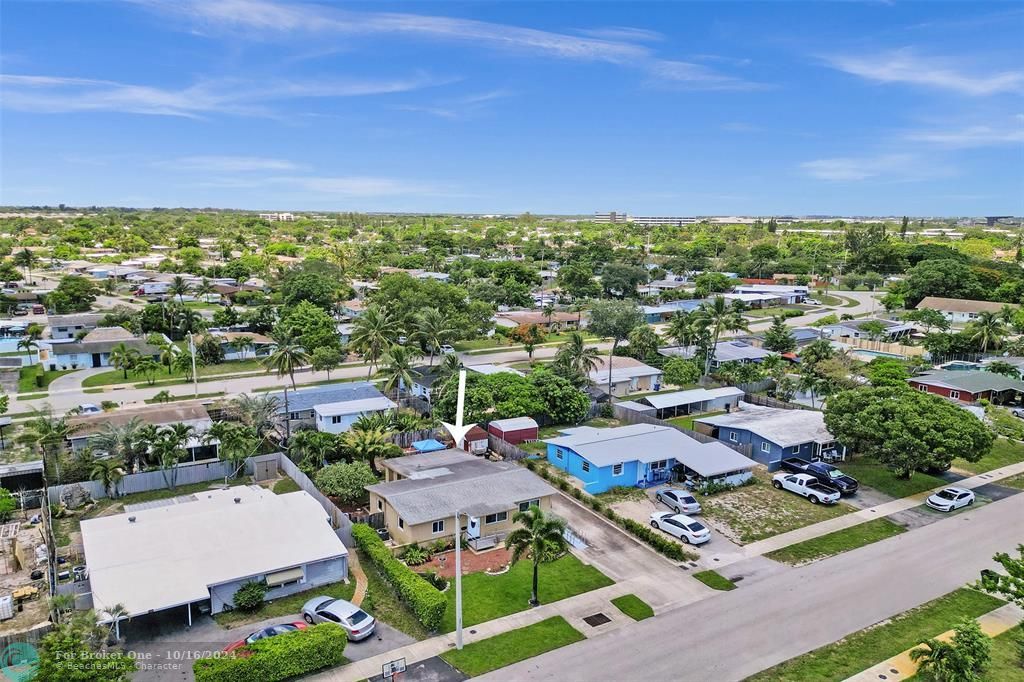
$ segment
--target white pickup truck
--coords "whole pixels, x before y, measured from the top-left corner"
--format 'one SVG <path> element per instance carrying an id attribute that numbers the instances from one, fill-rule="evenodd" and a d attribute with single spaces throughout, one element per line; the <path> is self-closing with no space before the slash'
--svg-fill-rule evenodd
<path id="1" fill-rule="evenodd" d="M 773 477 L 772 484 L 777 489 L 784 489 L 807 498 L 814 504 L 836 504 L 840 498 L 839 491 L 821 484 L 814 476 L 807 474 L 800 474 L 780 473 Z"/>

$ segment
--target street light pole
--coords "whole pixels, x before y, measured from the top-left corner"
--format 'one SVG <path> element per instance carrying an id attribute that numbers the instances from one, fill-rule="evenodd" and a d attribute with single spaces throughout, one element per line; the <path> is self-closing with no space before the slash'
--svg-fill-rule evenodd
<path id="1" fill-rule="evenodd" d="M 193 379 L 194 393 L 194 398 L 198 398 L 198 386 L 196 370 L 195 345 L 192 332 L 188 332 L 189 345 L 191 356 L 191 362 Z"/>

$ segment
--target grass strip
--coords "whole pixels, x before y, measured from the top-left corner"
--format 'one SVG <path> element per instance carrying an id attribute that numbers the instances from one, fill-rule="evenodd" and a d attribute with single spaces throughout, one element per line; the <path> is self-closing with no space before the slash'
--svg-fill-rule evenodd
<path id="1" fill-rule="evenodd" d="M 441 654 L 441 658 L 470 677 L 478 676 L 582 640 L 586 638 L 559 615 L 525 627 L 517 629 L 467 645 L 461 650 L 452 650 Z"/>
<path id="2" fill-rule="evenodd" d="M 715 590 L 728 591 L 735 589 L 737 586 L 732 581 L 713 570 L 704 570 L 693 575 L 694 578 Z"/>
<path id="3" fill-rule="evenodd" d="M 878 518 L 864 523 L 791 545 L 765 554 L 767 558 L 794 565 L 801 564 L 842 553 L 906 532 L 905 528 L 885 518 Z"/>
<path id="4" fill-rule="evenodd" d="M 912 477 L 908 479 L 899 478 L 884 466 L 871 460 L 860 460 L 840 463 L 839 465 L 843 472 L 857 479 L 861 485 L 870 487 L 896 498 L 902 498 L 941 486 L 948 485 L 947 481 L 935 476 L 920 472 L 914 473 Z"/>
<path id="5" fill-rule="evenodd" d="M 636 621 L 643 620 L 654 616 L 654 611 L 648 604 L 634 594 L 628 594 L 610 600 L 618 609 Z"/>
<path id="6" fill-rule="evenodd" d="M 417 640 L 423 640 L 430 636 L 429 632 L 401 600 L 396 592 L 386 581 L 373 563 L 363 552 L 358 551 L 359 562 L 367 578 L 367 590 L 361 607 L 376 618 Z"/>

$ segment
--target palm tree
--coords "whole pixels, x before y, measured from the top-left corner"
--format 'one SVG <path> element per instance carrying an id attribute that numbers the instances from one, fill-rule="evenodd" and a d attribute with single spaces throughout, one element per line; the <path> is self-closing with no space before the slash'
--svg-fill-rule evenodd
<path id="1" fill-rule="evenodd" d="M 711 334 L 711 347 L 705 360 L 704 375 L 709 374 L 714 357 L 716 348 L 722 331 L 745 331 L 749 329 L 740 311 L 730 304 L 723 297 L 717 296 L 712 301 L 703 303 L 699 311 L 700 318 Z"/>
<path id="2" fill-rule="evenodd" d="M 402 450 L 391 439 L 391 434 L 385 431 L 377 429 L 362 430 L 358 429 L 351 429 L 343 434 L 342 439 L 343 449 L 349 461 L 366 461 L 378 478 L 381 474 L 376 464 L 376 459 L 394 457 L 402 454 Z"/>
<path id="3" fill-rule="evenodd" d="M 252 395 L 248 394 L 241 394 L 234 398 L 228 408 L 228 412 L 232 417 L 251 429 L 258 439 L 262 441 L 268 439 L 270 435 L 275 433 L 277 428 L 277 420 L 280 407 L 280 403 L 277 397 L 266 393 Z"/>
<path id="4" fill-rule="evenodd" d="M 93 463 L 90 475 L 91 479 L 100 482 L 111 498 L 117 497 L 117 485 L 124 476 L 124 470 L 120 461 L 113 459 L 98 459 Z"/>
<path id="5" fill-rule="evenodd" d="M 419 355 L 415 350 L 406 346 L 394 345 L 382 356 L 382 373 L 384 380 L 384 388 L 386 393 L 396 389 L 400 404 L 402 386 L 408 388 L 412 386 L 414 376 L 419 376 L 419 372 L 413 368 L 413 363 Z"/>
<path id="6" fill-rule="evenodd" d="M 528 552 L 533 562 L 532 594 L 529 602 L 531 606 L 539 606 L 538 584 L 539 563 L 551 561 L 565 552 L 567 545 L 564 535 L 566 527 L 565 521 L 555 516 L 546 514 L 538 506 L 531 506 L 525 511 L 517 512 L 513 517 L 513 521 L 524 526 L 513 531 L 505 538 L 505 548 L 511 550 L 511 561 L 514 565 Z"/>
<path id="7" fill-rule="evenodd" d="M 194 286 L 194 293 L 204 302 L 209 303 L 209 295 L 215 292 L 214 286 L 207 277 L 203 277 L 198 285 Z"/>
<path id="8" fill-rule="evenodd" d="M 147 443 L 143 438 L 143 421 L 138 417 L 134 417 L 124 424 L 117 424 L 110 422 L 105 423 L 97 434 L 90 439 L 90 443 L 93 449 L 100 452 L 105 452 L 109 458 L 123 462 L 128 471 L 137 471 L 146 454 Z"/>
<path id="9" fill-rule="evenodd" d="M 197 368 L 203 364 L 201 356 L 196 354 L 194 360 L 192 353 L 180 353 L 174 357 L 173 368 L 181 373 L 187 382 L 192 381 L 194 377 L 193 366 L 193 360 Z"/>
<path id="10" fill-rule="evenodd" d="M 161 363 L 167 366 L 168 370 L 168 374 L 172 374 L 172 369 L 175 357 L 181 353 L 181 348 L 168 339 L 164 335 L 155 333 L 149 335 L 146 340 L 147 344 L 156 347 L 159 351 L 159 358 Z"/>
<path id="11" fill-rule="evenodd" d="M 36 411 L 32 417 L 24 423 L 21 430 L 15 438 L 15 442 L 33 449 L 37 448 L 40 455 L 48 464 L 52 463 L 55 471 L 58 486 L 61 482 L 61 474 L 60 461 L 68 440 L 79 428 L 69 422 L 66 416 L 56 418 L 48 408 L 44 411 Z"/>
<path id="12" fill-rule="evenodd" d="M 208 445 L 216 442 L 219 459 L 230 462 L 235 469 L 239 468 L 244 461 L 258 450 L 260 440 L 252 428 L 238 422 L 217 421 L 202 436 L 203 442 Z"/>
<path id="13" fill-rule="evenodd" d="M 296 369 L 309 363 L 311 357 L 301 345 L 299 338 L 286 331 L 280 331 L 272 336 L 276 344 L 275 350 L 269 356 L 264 359 L 263 363 L 268 372 L 272 369 L 276 370 L 278 378 L 288 374 L 294 390 L 296 386 L 294 375 Z"/>
<path id="14" fill-rule="evenodd" d="M 547 323 L 547 328 L 550 332 L 551 326 L 551 322 L 555 311 L 556 313 L 554 303 L 550 302 L 544 305 L 542 309 L 542 313 L 546 319 Z"/>
<path id="15" fill-rule="evenodd" d="M 971 323 L 970 328 L 972 332 L 971 340 L 981 342 L 981 352 L 985 353 L 989 346 L 997 347 L 1006 333 L 1005 327 L 997 314 L 990 311 L 982 311 L 976 320 Z"/>
<path id="16" fill-rule="evenodd" d="M 133 371 L 145 377 L 149 386 L 155 383 L 156 374 L 161 370 L 161 364 L 151 357 L 147 356 L 139 359 L 133 366 Z"/>
<path id="17" fill-rule="evenodd" d="M 197 310 L 189 308 L 183 308 L 178 312 L 176 325 L 180 334 L 184 336 L 190 333 L 195 334 L 205 328 L 205 321 L 201 314 Z"/>
<path id="18" fill-rule="evenodd" d="M 24 336 L 17 341 L 17 350 L 24 350 L 29 360 L 29 365 L 34 364 L 32 352 L 38 350 L 39 345 L 35 339 L 30 336 Z"/>
<path id="19" fill-rule="evenodd" d="M 367 379 L 371 377 L 373 368 L 386 350 L 395 343 L 399 335 L 398 320 L 386 309 L 371 305 L 355 320 L 350 338 L 350 346 L 364 357 L 369 363 Z"/>
<path id="20" fill-rule="evenodd" d="M 13 260 L 16 265 L 25 269 L 26 273 L 26 282 L 30 284 L 32 280 L 31 276 L 32 268 L 39 263 L 39 256 L 29 249 L 26 248 L 14 254 Z"/>
<path id="21" fill-rule="evenodd" d="M 582 381 L 587 381 L 591 372 L 595 371 L 600 363 L 600 353 L 596 347 L 592 346 L 588 347 L 582 334 L 574 331 L 564 343 L 560 346 L 556 352 L 555 360 L 572 373 L 580 377 Z"/>
<path id="22" fill-rule="evenodd" d="M 124 379 L 128 380 L 128 371 L 134 367 L 136 362 L 140 359 L 139 351 L 128 347 L 123 341 L 112 347 L 109 353 L 109 363 L 114 367 L 123 371 Z"/>
<path id="23" fill-rule="evenodd" d="M 185 445 L 195 430 L 187 424 L 176 424 L 159 429 L 156 440 L 152 444 L 151 448 L 154 456 L 158 462 L 166 484 L 171 491 L 175 489 L 179 463 L 186 454 Z"/>
<path id="24" fill-rule="evenodd" d="M 244 360 L 248 349 L 252 346 L 253 341 L 252 337 L 246 336 L 239 336 L 228 343 L 229 347 L 230 347 L 241 355 L 241 359 Z"/>
<path id="25" fill-rule="evenodd" d="M 661 342 L 661 338 L 655 330 L 647 325 L 641 325 L 632 330 L 628 337 L 630 355 L 639 360 L 644 360 L 651 355 L 656 354 Z"/>
<path id="26" fill-rule="evenodd" d="M 441 346 L 449 342 L 456 332 L 447 317 L 438 308 L 427 308 L 415 316 L 415 328 L 413 335 L 426 349 L 429 354 L 429 365 L 432 366 L 434 355 L 440 353 Z"/>
<path id="27" fill-rule="evenodd" d="M 681 310 L 672 315 L 665 330 L 665 336 L 673 341 L 677 344 L 684 347 L 695 345 L 699 335 L 699 331 L 697 321 L 697 315 Z"/>
<path id="28" fill-rule="evenodd" d="M 183 296 L 189 292 L 189 287 L 184 278 L 180 275 L 175 275 L 169 285 L 168 292 L 173 296 L 177 296 L 179 300 L 179 303 L 183 304 Z"/>

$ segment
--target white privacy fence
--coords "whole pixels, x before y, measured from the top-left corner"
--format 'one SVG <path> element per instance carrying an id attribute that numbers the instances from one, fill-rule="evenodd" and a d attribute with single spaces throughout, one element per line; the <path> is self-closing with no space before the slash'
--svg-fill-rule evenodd
<path id="1" fill-rule="evenodd" d="M 149 471 L 124 476 L 117 486 L 117 495 L 124 495 L 169 488 L 168 481 L 173 479 L 175 487 L 222 479 L 234 473 L 234 467 L 230 462 L 214 461 L 180 465 L 173 471 Z M 65 493 L 76 487 L 82 488 L 94 499 L 108 498 L 109 493 L 100 482 L 91 480 L 61 485 L 50 486 L 47 491 L 49 502 L 54 504 L 61 502 Z"/>

